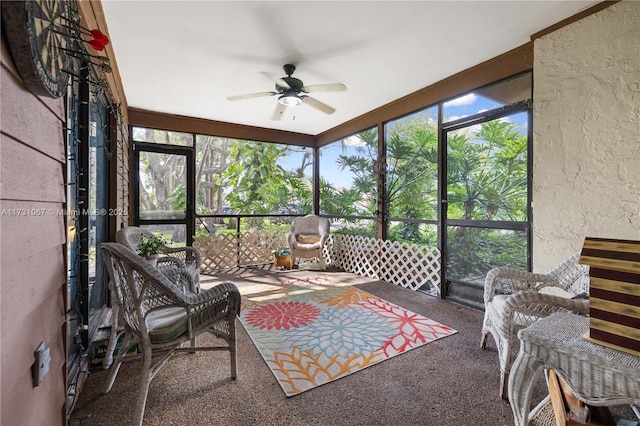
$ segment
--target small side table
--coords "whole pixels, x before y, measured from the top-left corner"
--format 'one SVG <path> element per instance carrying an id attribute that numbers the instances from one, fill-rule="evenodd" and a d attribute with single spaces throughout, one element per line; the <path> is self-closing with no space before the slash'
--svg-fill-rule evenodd
<path id="1" fill-rule="evenodd" d="M 508 393 L 516 426 L 528 426 L 533 384 L 538 380 L 543 369 L 553 369 L 569 386 L 574 394 L 585 403 L 596 406 L 602 406 L 628 404 L 640 404 L 640 356 L 634 355 L 584 340 L 582 337 L 588 330 L 589 325 L 588 318 L 567 312 L 558 312 L 536 322 L 518 333 L 521 342 L 520 351 L 513 365 L 508 384 Z"/>

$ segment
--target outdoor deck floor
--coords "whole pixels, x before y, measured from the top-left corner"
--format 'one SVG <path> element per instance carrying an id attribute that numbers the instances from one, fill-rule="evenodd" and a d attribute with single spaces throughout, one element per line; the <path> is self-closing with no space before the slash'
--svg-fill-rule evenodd
<path id="1" fill-rule="evenodd" d="M 145 410 L 145 424 L 152 425 L 372 425 L 514 425 L 510 404 L 498 397 L 499 375 L 497 351 L 491 337 L 487 350 L 482 350 L 479 345 L 483 312 L 379 281 L 331 269 L 325 271 L 277 270 L 271 265 L 261 265 L 200 276 L 202 288 L 207 288 L 223 281 L 235 282 L 242 292 L 259 292 L 264 285 L 322 275 L 330 276 L 331 280 L 351 284 L 396 304 L 458 330 L 456 334 L 428 344 L 345 377 L 290 398 L 286 397 L 242 326 L 238 322 L 238 378 L 234 381 L 229 380 L 229 358 L 226 352 L 186 354 L 176 354 L 152 381 Z M 111 392 L 105 395 L 100 392 L 108 372 L 97 368 L 91 372 L 70 419 L 70 426 L 130 424 L 138 386 L 138 361 L 130 360 L 124 364 Z M 547 394 L 545 384 L 541 381 L 534 390 L 534 400 L 539 401 Z M 214 339 L 206 334 L 198 339 Z"/>

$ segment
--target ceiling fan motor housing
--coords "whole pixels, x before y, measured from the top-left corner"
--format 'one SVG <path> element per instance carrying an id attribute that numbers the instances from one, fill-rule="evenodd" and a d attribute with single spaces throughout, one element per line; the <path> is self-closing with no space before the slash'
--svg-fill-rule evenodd
<path id="1" fill-rule="evenodd" d="M 276 89 L 278 93 L 297 93 L 301 92 L 303 87 L 304 87 L 304 83 L 300 80 L 296 78 L 292 77 L 282 77 L 281 79 L 288 84 L 290 88 L 283 87 L 276 84 Z"/>
<path id="2" fill-rule="evenodd" d="M 296 68 L 295 65 L 289 64 L 284 64 L 283 69 L 287 77 L 282 77 L 281 80 L 285 81 L 289 86 L 289 88 L 283 87 L 276 84 L 276 92 L 283 94 L 297 94 L 301 92 L 303 87 L 304 87 L 304 83 L 300 80 L 291 76 L 294 72 Z"/>

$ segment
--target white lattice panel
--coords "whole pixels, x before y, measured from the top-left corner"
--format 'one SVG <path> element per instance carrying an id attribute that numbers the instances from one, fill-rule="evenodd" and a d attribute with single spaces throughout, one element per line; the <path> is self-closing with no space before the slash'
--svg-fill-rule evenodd
<path id="1" fill-rule="evenodd" d="M 282 232 L 268 231 L 258 231 L 240 234 L 239 243 L 236 234 L 211 234 L 194 238 L 193 246 L 200 252 L 202 259 L 201 272 L 232 268 L 239 266 L 252 264 L 269 263 L 273 261 L 272 251 L 287 248 L 286 234 Z"/>
<path id="2" fill-rule="evenodd" d="M 414 244 L 402 243 L 391 241 L 380 241 L 381 248 L 380 279 L 407 288 L 415 290 L 426 285 L 430 288 L 440 293 L 440 251 L 436 248 Z"/>
<path id="3" fill-rule="evenodd" d="M 333 254 L 332 256 L 335 266 L 339 267 L 346 271 L 371 278 L 377 279 L 379 275 L 380 252 L 378 244 L 376 240 L 372 238 L 367 238 L 359 236 L 336 234 L 332 236 L 333 238 Z"/>
<path id="4" fill-rule="evenodd" d="M 238 265 L 244 265 L 265 263 L 274 262 L 272 250 L 278 250 L 289 247 L 286 241 L 286 233 L 275 231 L 255 231 L 246 233 L 240 235 L 240 255 Z"/>
<path id="5" fill-rule="evenodd" d="M 440 254 L 439 249 L 420 245 L 379 240 L 359 236 L 335 234 L 332 237 L 331 253 L 333 265 L 346 271 L 372 278 L 379 279 L 414 290 L 426 285 L 440 294 Z"/>
<path id="6" fill-rule="evenodd" d="M 237 266 L 238 252 L 238 248 L 237 239 L 235 234 L 208 234 L 210 235 L 194 237 L 193 247 L 198 250 L 202 259 L 200 271 L 204 272 L 230 268 Z"/>

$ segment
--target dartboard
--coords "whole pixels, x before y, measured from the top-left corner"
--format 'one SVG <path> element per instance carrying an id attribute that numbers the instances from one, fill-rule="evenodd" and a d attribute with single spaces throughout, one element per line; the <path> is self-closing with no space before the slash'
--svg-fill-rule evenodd
<path id="1" fill-rule="evenodd" d="M 26 1 L 2 1 L 2 19 L 5 30 L 10 51 L 17 70 L 29 90 L 36 94 L 56 98 L 61 97 L 66 91 L 69 74 L 64 70 L 69 70 L 70 57 L 64 49 L 69 49 L 71 43 L 72 25 L 69 1 L 61 0 L 28 0 Z"/>

